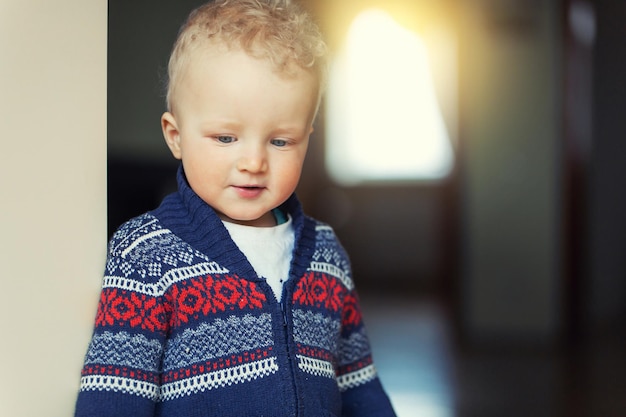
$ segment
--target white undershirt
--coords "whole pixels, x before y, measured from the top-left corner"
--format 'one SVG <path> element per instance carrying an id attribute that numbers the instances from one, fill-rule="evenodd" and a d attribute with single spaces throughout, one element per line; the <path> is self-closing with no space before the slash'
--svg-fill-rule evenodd
<path id="1" fill-rule="evenodd" d="M 248 260 L 258 275 L 266 280 L 272 289 L 278 301 L 282 299 L 282 290 L 283 284 L 288 278 L 294 244 L 294 234 L 291 216 L 285 223 L 272 227 L 253 227 L 227 222 L 223 222 L 233 240 Z"/>

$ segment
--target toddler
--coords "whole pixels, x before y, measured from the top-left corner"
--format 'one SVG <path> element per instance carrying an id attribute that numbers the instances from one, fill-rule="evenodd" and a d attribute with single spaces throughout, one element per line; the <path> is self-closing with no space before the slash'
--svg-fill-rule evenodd
<path id="1" fill-rule="evenodd" d="M 158 208 L 123 224 L 111 239 L 93 337 L 86 356 L 76 408 L 76 417 L 115 416 L 323 417 L 328 416 L 383 417 L 395 415 L 374 367 L 347 256 L 330 227 L 304 215 L 295 193 L 325 81 L 325 46 L 311 18 L 296 5 L 286 0 L 217 0 L 194 10 L 181 30 L 170 57 L 166 112 L 160 121 L 169 150 L 182 162 L 177 175 L 178 191 L 166 197 Z"/>

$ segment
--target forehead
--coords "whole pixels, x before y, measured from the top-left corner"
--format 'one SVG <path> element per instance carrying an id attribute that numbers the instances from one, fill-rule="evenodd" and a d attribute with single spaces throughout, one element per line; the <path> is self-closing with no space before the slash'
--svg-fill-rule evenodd
<path id="1" fill-rule="evenodd" d="M 304 84 L 309 92 L 316 96 L 319 92 L 319 80 L 316 73 L 310 69 L 301 67 L 293 61 L 284 66 L 278 66 L 268 57 L 263 56 L 259 57 L 253 52 L 249 52 L 238 46 L 230 46 L 220 42 L 206 40 L 187 50 L 184 59 L 181 63 L 176 79 L 178 89 L 184 84 L 194 89 L 207 84 L 223 83 L 227 79 L 239 77 L 246 78 L 242 80 L 253 79 L 258 81 L 265 78 L 268 83 L 285 83 L 293 85 Z M 189 84 L 194 84 L 193 88 Z"/>
<path id="2" fill-rule="evenodd" d="M 286 78 L 296 78 L 302 73 L 307 73 L 317 81 L 319 78 L 313 67 L 307 69 L 301 65 L 294 59 L 290 58 L 287 50 L 280 53 L 277 50 L 269 51 L 267 45 L 264 46 L 253 41 L 244 45 L 242 40 L 229 40 L 218 35 L 209 39 L 198 37 L 187 46 L 186 50 L 182 53 L 180 58 L 181 62 L 180 69 L 185 71 L 185 67 L 199 61 L 209 60 L 224 54 L 238 53 L 242 53 L 256 60 L 261 63 L 266 63 L 276 75 Z"/>
<path id="3" fill-rule="evenodd" d="M 179 111 L 187 113 L 225 114 L 230 111 L 237 112 L 245 111 L 251 113 L 267 112 L 284 116 L 284 119 L 305 117 L 310 123 L 316 112 L 319 94 L 317 80 L 313 73 L 298 67 L 289 73 L 277 71 L 269 60 L 256 58 L 239 49 L 212 48 L 198 51 L 188 60 L 179 80 L 175 99 Z"/>

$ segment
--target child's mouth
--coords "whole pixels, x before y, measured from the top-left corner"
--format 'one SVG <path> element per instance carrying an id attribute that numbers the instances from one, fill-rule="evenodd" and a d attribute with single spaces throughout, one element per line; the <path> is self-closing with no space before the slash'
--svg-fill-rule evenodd
<path id="1" fill-rule="evenodd" d="M 240 197 L 247 198 L 254 198 L 259 196 L 265 188 L 260 186 L 251 186 L 245 185 L 247 186 L 236 186 L 234 187 L 237 193 Z"/>

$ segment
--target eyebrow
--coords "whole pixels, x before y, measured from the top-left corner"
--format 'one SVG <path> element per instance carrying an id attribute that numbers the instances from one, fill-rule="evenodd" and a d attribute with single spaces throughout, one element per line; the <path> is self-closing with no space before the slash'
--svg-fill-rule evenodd
<path id="1" fill-rule="evenodd" d="M 203 130 L 215 130 L 216 126 L 220 129 L 233 130 L 240 129 L 243 124 L 236 122 L 227 120 L 219 119 L 213 119 L 215 120 L 202 121 L 200 124 L 200 128 Z"/>
<path id="2" fill-rule="evenodd" d="M 225 119 L 214 119 L 212 120 L 208 120 L 201 122 L 199 126 L 201 130 L 226 130 L 224 131 L 233 130 L 239 130 L 245 125 L 242 123 Z M 278 125 L 270 130 L 271 135 L 299 135 L 306 134 L 309 128 L 308 124 L 302 126 L 295 124 L 290 125 Z"/>
<path id="3" fill-rule="evenodd" d="M 306 135 L 306 134 L 308 130 L 308 126 L 301 127 L 299 126 L 283 126 L 285 127 L 280 127 L 273 130 L 273 134 L 278 135 L 289 135 L 287 136 L 296 135 L 300 136 L 302 135 Z"/>

